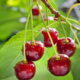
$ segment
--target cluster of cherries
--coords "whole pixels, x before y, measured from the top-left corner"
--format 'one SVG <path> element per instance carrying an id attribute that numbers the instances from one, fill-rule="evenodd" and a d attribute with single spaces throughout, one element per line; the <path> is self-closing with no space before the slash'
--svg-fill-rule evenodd
<path id="1" fill-rule="evenodd" d="M 19 80 L 30 80 L 34 77 L 36 70 L 35 63 L 34 65 L 33 61 L 37 61 L 38 60 L 42 57 L 44 53 L 45 47 L 50 47 L 54 46 L 52 44 L 49 36 L 48 33 L 48 31 L 50 35 L 54 44 L 55 46 L 56 44 L 57 50 L 59 54 L 52 56 L 48 61 L 48 69 L 53 75 L 58 76 L 63 76 L 65 75 L 70 71 L 71 67 L 71 62 L 69 57 L 70 57 L 75 53 L 76 47 L 75 43 L 74 42 L 71 38 L 67 37 L 69 38 L 60 38 L 58 37 L 58 33 L 56 29 L 52 28 L 47 28 L 49 29 L 44 29 L 42 30 L 42 34 L 44 38 L 44 43 L 43 43 L 40 41 L 35 41 L 35 43 L 31 41 L 26 42 L 25 45 L 25 49 L 24 46 L 22 51 L 24 54 L 24 50 L 25 52 L 26 60 L 28 61 L 21 61 L 16 64 L 14 68 L 16 75 Z"/>
<path id="2" fill-rule="evenodd" d="M 75 43 L 74 42 L 71 38 L 67 37 L 69 38 L 61 38 L 61 40 L 58 36 L 58 31 L 56 29 L 52 28 L 47 28 L 49 29 L 42 29 L 42 34 L 44 38 L 44 43 L 43 43 L 40 41 L 34 41 L 36 42 L 29 41 L 25 43 L 25 45 L 22 50 L 22 53 L 24 53 L 26 58 L 26 61 L 24 61 L 24 60 L 17 63 L 14 68 L 16 76 L 19 80 L 30 80 L 34 77 L 36 70 L 35 63 L 34 65 L 33 61 L 37 61 L 37 60 L 41 59 L 44 53 L 45 47 L 51 47 L 54 45 L 51 43 L 53 42 L 55 46 L 56 44 L 57 50 L 59 54 L 52 56 L 48 61 L 48 69 L 53 75 L 58 76 L 63 76 L 67 74 L 67 72 L 68 74 L 71 68 L 71 62 L 69 57 L 70 57 L 75 53 L 76 47 Z M 39 8 L 36 6 L 35 5 L 32 9 L 32 15 L 34 16 L 38 16 L 40 15 L 41 7 L 40 5 Z M 35 1 L 37 0 L 33 0 Z M 51 40 L 50 38 L 51 36 Z M 52 42 L 50 41 L 52 40 Z"/>
<path id="3" fill-rule="evenodd" d="M 58 37 L 58 33 L 56 29 L 52 28 L 49 28 L 48 31 L 51 37 L 54 44 L 55 46 L 56 44 L 57 50 L 59 54 L 52 56 L 48 61 L 48 69 L 53 75 L 58 76 L 63 76 L 69 73 L 71 68 L 71 62 L 69 57 L 73 56 L 74 52 L 75 54 L 76 49 L 76 45 L 74 41 L 75 40 L 73 40 L 70 38 L 69 37 L 65 38 L 60 38 Z M 51 41 L 48 34 L 46 29 L 42 31 L 42 33 L 44 37 L 44 43 L 45 47 L 51 47 L 52 45 Z"/>

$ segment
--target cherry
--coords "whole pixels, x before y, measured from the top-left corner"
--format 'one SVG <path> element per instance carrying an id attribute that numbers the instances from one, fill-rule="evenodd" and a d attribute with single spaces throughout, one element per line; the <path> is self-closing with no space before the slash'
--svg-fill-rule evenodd
<path id="1" fill-rule="evenodd" d="M 41 8 L 43 7 L 39 6 L 40 10 L 39 10 L 37 6 L 35 6 L 32 8 L 32 12 L 33 16 L 39 16 L 40 14 Z"/>
<path id="2" fill-rule="evenodd" d="M 40 41 L 35 41 L 35 43 L 34 43 L 30 41 L 25 44 L 25 48 L 26 58 L 29 60 L 34 61 L 38 60 L 43 56 L 44 50 L 44 44 Z"/>
<path id="3" fill-rule="evenodd" d="M 60 55 L 56 55 L 52 57 L 48 60 L 48 68 L 51 73 L 56 76 L 63 76 L 69 73 L 71 66 L 71 62 L 68 56 L 64 54 L 58 54 Z"/>
<path id="4" fill-rule="evenodd" d="M 44 43 L 45 47 L 51 47 L 52 45 L 51 41 L 50 40 L 49 36 L 46 29 L 43 29 L 42 32 L 44 39 Z M 51 37 L 55 45 L 56 41 L 57 43 L 58 38 L 58 34 L 57 30 L 53 28 L 50 28 L 48 29 Z"/>
<path id="5" fill-rule="evenodd" d="M 33 78 L 35 74 L 36 69 L 34 63 L 30 61 L 31 62 L 27 62 L 21 61 L 22 62 L 18 62 L 15 66 L 14 68 L 16 75 L 16 77 L 20 80 L 29 80 Z"/>
<path id="6" fill-rule="evenodd" d="M 60 54 L 65 54 L 69 56 L 69 57 L 73 55 L 75 53 L 76 47 L 75 43 L 74 42 L 71 38 L 61 38 L 63 39 L 59 39 L 57 42 L 57 49 Z"/>
<path id="7" fill-rule="evenodd" d="M 39 16 L 40 13 L 38 9 L 37 8 L 33 8 L 32 10 L 32 14 L 35 16 Z"/>

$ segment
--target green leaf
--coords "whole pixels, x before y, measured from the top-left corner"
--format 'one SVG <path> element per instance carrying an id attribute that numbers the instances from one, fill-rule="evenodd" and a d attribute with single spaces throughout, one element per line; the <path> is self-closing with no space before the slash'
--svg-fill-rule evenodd
<path id="1" fill-rule="evenodd" d="M 21 13 L 17 11 L 19 10 L 16 10 L 17 8 L 14 10 L 12 8 L 4 7 L 0 7 L 0 24 L 2 24 L 2 22 L 10 21 L 20 17 L 22 17 Z"/>
<path id="2" fill-rule="evenodd" d="M 17 80 L 16 76 L 12 76 L 4 79 L 1 80 Z"/>
<path id="3" fill-rule="evenodd" d="M 15 21 L 9 21 L 11 22 L 7 22 L 5 23 L 0 25 L 0 40 L 4 40 L 8 38 L 11 34 L 20 30 L 24 28 L 24 24 L 19 23 L 21 22 Z"/>
<path id="4" fill-rule="evenodd" d="M 79 64 L 80 58 L 80 47 L 78 46 L 77 45 L 77 49 L 75 54 L 73 58 L 72 59 L 72 71 L 71 69 L 73 76 L 74 80 L 79 80 L 80 78 L 80 62 Z"/>
<path id="5" fill-rule="evenodd" d="M 12 33 L 18 31 L 18 30 L 22 30 L 24 28 L 24 24 L 20 23 L 19 18 L 20 20 L 21 15 L 18 11 L 14 11 L 9 8 L 0 7 L 0 40 L 4 40 L 8 38 Z"/>

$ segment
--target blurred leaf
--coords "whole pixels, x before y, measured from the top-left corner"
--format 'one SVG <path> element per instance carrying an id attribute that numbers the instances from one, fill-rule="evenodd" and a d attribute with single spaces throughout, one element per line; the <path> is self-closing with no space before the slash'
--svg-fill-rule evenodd
<path id="1" fill-rule="evenodd" d="M 58 10 L 58 6 L 57 6 L 55 1 L 53 0 L 49 0 L 50 5 L 53 7 L 54 7 L 54 9 Z"/>
<path id="2" fill-rule="evenodd" d="M 77 45 L 77 49 L 73 59 L 72 60 L 72 71 L 71 69 L 73 76 L 74 80 L 79 80 L 80 78 L 80 62 L 79 64 L 80 58 L 80 47 L 78 46 Z"/>
<path id="3" fill-rule="evenodd" d="M 18 6 L 20 2 L 20 0 L 7 0 L 7 5 L 10 6 Z"/>
<path id="4" fill-rule="evenodd" d="M 15 33 L 20 30 L 24 28 L 24 24 L 22 24 L 18 21 L 12 21 L 8 22 L 4 23 L 6 24 L 1 24 L 0 27 L 0 40 L 4 40 L 10 36 L 11 34 L 15 32 Z"/>
<path id="5" fill-rule="evenodd" d="M 59 8 L 63 3 L 67 1 L 68 0 L 54 0 L 56 3 Z"/>
<path id="6" fill-rule="evenodd" d="M 14 76 L 7 78 L 1 80 L 17 80 L 16 77 L 17 76 Z"/>
<path id="7" fill-rule="evenodd" d="M 20 23 L 20 20 L 19 20 L 22 15 L 17 11 L 14 11 L 8 8 L 6 8 L 0 7 L 0 40 L 4 40 L 9 37 L 12 33 L 22 29 L 24 28 L 24 24 Z"/>
<path id="8" fill-rule="evenodd" d="M 5 5 L 7 0 L 0 0 L 0 5 Z"/>
<path id="9" fill-rule="evenodd" d="M 19 12 L 18 11 L 16 7 L 14 10 L 12 8 L 4 7 L 0 7 L 0 24 L 2 24 L 4 22 L 9 21 L 22 17 L 21 13 Z"/>

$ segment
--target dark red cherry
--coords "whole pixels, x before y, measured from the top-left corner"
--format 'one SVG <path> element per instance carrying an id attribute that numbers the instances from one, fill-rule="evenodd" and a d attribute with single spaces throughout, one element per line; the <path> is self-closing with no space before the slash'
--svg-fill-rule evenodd
<path id="1" fill-rule="evenodd" d="M 35 41 L 35 43 L 34 43 L 30 41 L 25 44 L 25 48 L 26 58 L 31 61 L 35 61 L 38 60 L 43 56 L 44 52 L 44 44 L 40 41 Z"/>
<path id="2" fill-rule="evenodd" d="M 35 16 L 39 16 L 40 12 L 39 13 L 39 9 L 35 8 L 32 9 L 32 14 Z"/>
<path id="3" fill-rule="evenodd" d="M 18 62 L 15 66 L 14 68 L 16 76 L 19 80 L 29 80 L 33 78 L 35 74 L 36 69 L 34 63 L 30 61 L 31 62 L 27 62 L 21 61 L 22 62 Z"/>
<path id="4" fill-rule="evenodd" d="M 33 16 L 39 16 L 40 15 L 40 11 L 38 7 L 36 6 L 35 5 L 32 9 L 32 12 Z"/>
<path id="5" fill-rule="evenodd" d="M 60 55 L 56 55 L 52 57 L 48 60 L 48 68 L 51 73 L 56 76 L 63 76 L 69 73 L 69 72 L 71 68 L 71 62 L 68 56 L 64 54 L 58 54 Z"/>
<path id="6" fill-rule="evenodd" d="M 49 36 L 46 29 L 43 29 L 42 32 L 44 39 L 44 43 L 45 47 L 51 47 L 52 45 L 51 41 L 50 40 Z M 54 44 L 57 42 L 58 38 L 58 34 L 57 30 L 53 28 L 49 28 L 49 30 L 48 28 L 49 32 Z"/>
<path id="7" fill-rule="evenodd" d="M 73 55 L 75 53 L 76 47 L 75 43 L 74 42 L 71 38 L 61 38 L 63 39 L 59 39 L 57 42 L 57 49 L 60 54 L 65 54 L 69 56 L 69 57 Z"/>

